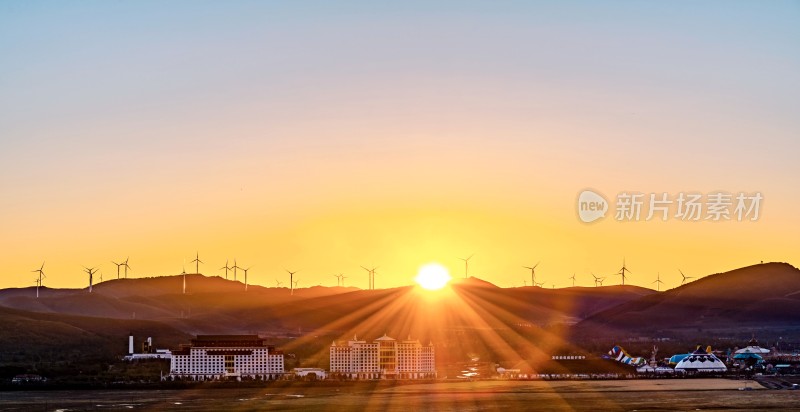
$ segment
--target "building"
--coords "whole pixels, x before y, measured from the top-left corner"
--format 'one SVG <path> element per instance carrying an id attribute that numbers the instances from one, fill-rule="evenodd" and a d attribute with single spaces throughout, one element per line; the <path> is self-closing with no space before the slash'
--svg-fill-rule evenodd
<path id="1" fill-rule="evenodd" d="M 339 343 L 333 342 L 330 348 L 330 370 L 332 377 L 340 377 L 353 379 L 436 379 L 435 358 L 434 344 L 423 345 L 417 340 L 408 339 L 403 341 L 398 341 L 385 335 L 371 342 L 360 340 L 356 337 L 346 343 Z"/>
<path id="2" fill-rule="evenodd" d="M 327 373 L 324 369 L 318 368 L 294 368 L 292 372 L 296 378 L 304 379 L 323 380 L 327 378 Z"/>
<path id="3" fill-rule="evenodd" d="M 132 361 L 152 359 L 171 359 L 171 351 L 168 349 L 154 349 L 153 344 L 152 337 L 148 337 L 142 344 L 142 353 L 134 353 L 134 337 L 132 332 L 129 336 L 128 345 L 128 355 L 124 356 L 122 360 L 128 361 Z"/>
<path id="4" fill-rule="evenodd" d="M 265 340 L 256 335 L 199 335 L 188 345 L 182 345 L 178 351 L 172 351 L 170 373 L 164 379 L 218 380 L 227 379 L 252 379 L 271 380 L 281 378 L 284 373 L 284 354 L 273 346 L 267 345 Z"/>

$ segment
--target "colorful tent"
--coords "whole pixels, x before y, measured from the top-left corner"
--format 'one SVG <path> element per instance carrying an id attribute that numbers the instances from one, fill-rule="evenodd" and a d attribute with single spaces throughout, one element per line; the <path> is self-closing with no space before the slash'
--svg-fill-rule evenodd
<path id="1" fill-rule="evenodd" d="M 622 347 L 618 346 L 614 346 L 608 353 L 609 357 L 619 362 L 627 364 L 634 366 L 641 366 L 646 364 L 646 360 L 641 357 L 632 357 L 626 353 Z"/>
<path id="2" fill-rule="evenodd" d="M 698 347 L 698 349 L 688 356 L 678 362 L 675 368 L 676 371 L 689 372 L 723 372 L 727 371 L 726 365 L 712 353 L 706 351 Z"/>

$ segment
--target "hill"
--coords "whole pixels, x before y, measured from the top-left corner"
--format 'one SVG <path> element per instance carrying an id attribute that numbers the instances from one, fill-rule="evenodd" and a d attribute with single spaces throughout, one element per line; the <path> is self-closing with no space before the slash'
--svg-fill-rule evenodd
<path id="1" fill-rule="evenodd" d="M 592 334 L 622 334 L 635 332 L 640 334 L 725 329 L 733 330 L 744 327 L 763 328 L 782 328 L 800 325 L 800 270 L 786 263 L 767 263 L 742 268 L 723 273 L 713 274 L 671 290 L 646 296 L 612 307 L 589 316 L 577 325 L 576 333 L 585 335 Z"/>

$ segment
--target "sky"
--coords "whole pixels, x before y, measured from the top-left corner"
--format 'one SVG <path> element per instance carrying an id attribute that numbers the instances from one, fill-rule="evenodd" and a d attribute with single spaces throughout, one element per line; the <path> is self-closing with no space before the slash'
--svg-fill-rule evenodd
<path id="1" fill-rule="evenodd" d="M 79 288 L 89 284 L 81 266 L 99 267 L 105 280 L 117 277 L 114 262 L 130 258 L 130 277 L 178 275 L 199 252 L 204 275 L 224 275 L 225 260 L 250 269 L 250 282 L 271 286 L 294 270 L 300 286 L 336 285 L 334 274 L 345 273 L 347 285 L 367 288 L 367 274 L 360 266 L 377 266 L 376 288 L 410 285 L 420 265 L 436 261 L 447 267 L 454 277 L 464 277 L 464 259 L 472 254 L 468 273 L 504 287 L 530 285 L 528 266 L 541 261 L 535 276 L 549 288 L 576 285 L 593 286 L 591 274 L 607 277 L 606 285 L 620 283 L 616 273 L 624 260 L 631 272 L 626 282 L 655 289 L 658 275 L 668 288 L 680 284 L 680 272 L 699 277 L 765 261 L 799 262 L 800 161 L 800 3 L 795 1 L 605 2 L 406 2 L 380 5 L 369 2 L 169 1 L 0 1 L 0 258 L 0 288 L 34 286 L 35 270 L 45 261 L 45 286 Z M 762 193 L 758 221 L 615 221 L 613 201 L 620 192 L 709 194 L 716 191 Z M 587 224 L 578 219 L 576 199 L 585 188 L 601 193 L 613 205 L 605 219 Z"/>

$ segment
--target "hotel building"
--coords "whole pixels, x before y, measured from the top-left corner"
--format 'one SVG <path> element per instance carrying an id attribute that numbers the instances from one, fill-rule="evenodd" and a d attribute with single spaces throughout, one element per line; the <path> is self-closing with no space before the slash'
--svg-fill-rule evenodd
<path id="1" fill-rule="evenodd" d="M 188 345 L 181 345 L 180 349 L 172 352 L 170 372 L 164 379 L 218 380 L 225 379 L 234 379 L 239 380 L 243 378 L 268 380 L 280 378 L 284 373 L 284 356 L 281 351 L 275 350 L 274 346 L 267 345 L 265 340 L 256 335 L 199 335 Z"/>
<path id="2" fill-rule="evenodd" d="M 432 343 L 426 346 L 422 345 L 419 341 L 410 339 L 399 341 L 385 335 L 371 342 L 355 338 L 345 343 L 339 343 L 333 342 L 330 348 L 330 370 L 332 377 L 342 377 L 352 379 L 432 379 L 436 378 L 434 347 Z"/>

